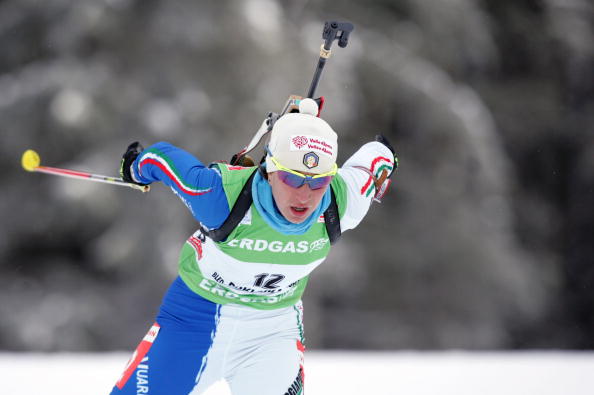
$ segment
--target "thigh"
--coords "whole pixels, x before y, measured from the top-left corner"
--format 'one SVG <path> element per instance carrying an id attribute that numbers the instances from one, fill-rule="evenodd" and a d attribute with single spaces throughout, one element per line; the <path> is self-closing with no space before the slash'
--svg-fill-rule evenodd
<path id="1" fill-rule="evenodd" d="M 205 363 L 207 354 L 212 345 L 213 335 L 216 331 L 220 310 L 220 306 L 193 293 L 179 277 L 173 282 L 164 299 L 156 322 L 140 343 L 130 359 L 124 372 L 114 387 L 111 394 L 165 394 L 169 395 L 187 394 L 194 388 L 200 371 Z"/>
<path id="2" fill-rule="evenodd" d="M 193 388 L 204 357 L 207 353 L 210 346 L 211 331 L 206 324 L 202 331 L 195 328 L 185 329 L 167 322 L 153 325 L 131 357 L 125 370 L 113 389 L 112 394 L 169 394 L 188 394 Z"/>
<path id="3" fill-rule="evenodd" d="M 246 360 L 241 368 L 227 380 L 233 395 L 249 395 L 253 394 L 266 395 L 281 395 L 286 394 L 295 395 L 303 393 L 304 379 L 303 356 L 303 348 L 300 341 L 281 339 L 268 342 L 252 352 L 251 357 Z"/>
<path id="4" fill-rule="evenodd" d="M 233 366 L 226 378 L 234 395 L 249 395 L 253 394 L 264 395 L 302 394 L 304 383 L 304 354 L 302 316 L 301 302 L 292 307 L 285 309 L 282 314 L 269 316 L 246 322 L 242 329 L 244 335 L 239 343 L 243 347 L 235 348 L 231 356 Z"/>

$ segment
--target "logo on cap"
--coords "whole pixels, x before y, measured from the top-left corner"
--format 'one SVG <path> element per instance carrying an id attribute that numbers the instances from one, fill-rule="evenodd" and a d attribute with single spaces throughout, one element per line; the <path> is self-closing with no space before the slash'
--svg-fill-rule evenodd
<path id="1" fill-rule="evenodd" d="M 289 151 L 301 151 L 314 152 L 318 155 L 321 155 L 329 157 L 333 157 L 336 149 L 333 141 L 324 137 L 312 135 L 292 135 L 289 141 Z"/>
<path id="2" fill-rule="evenodd" d="M 319 157 L 313 152 L 309 152 L 303 156 L 303 164 L 309 169 L 318 166 L 319 162 Z"/>
<path id="3" fill-rule="evenodd" d="M 300 149 L 308 143 L 308 139 L 304 136 L 297 136 L 292 138 L 292 143 L 298 148 L 296 149 Z"/>

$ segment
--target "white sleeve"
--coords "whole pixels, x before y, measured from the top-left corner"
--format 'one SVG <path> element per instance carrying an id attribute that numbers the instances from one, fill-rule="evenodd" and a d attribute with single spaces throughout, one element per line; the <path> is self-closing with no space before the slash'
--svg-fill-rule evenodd
<path id="1" fill-rule="evenodd" d="M 390 150 L 384 144 L 377 142 L 369 142 L 363 146 L 345 162 L 338 172 L 346 184 L 346 209 L 341 221 L 341 230 L 343 231 L 355 228 L 361 221 L 368 211 L 375 194 L 375 185 L 372 178 L 369 173 L 355 166 L 364 167 L 373 173 L 377 178 L 385 168 L 390 175 L 394 167 L 394 156 Z"/>

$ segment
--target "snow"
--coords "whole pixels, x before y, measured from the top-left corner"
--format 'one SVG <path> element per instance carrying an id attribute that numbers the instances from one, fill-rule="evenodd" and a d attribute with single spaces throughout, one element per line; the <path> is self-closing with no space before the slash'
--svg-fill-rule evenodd
<path id="1" fill-rule="evenodd" d="M 524 395 L 528 394 L 549 395 L 584 395 L 594 393 L 594 353 L 590 352 L 461 352 L 365 352 L 343 351 L 307 351 L 305 364 L 307 394 L 345 394 L 468 395 Z M 129 357 L 129 353 L 66 353 L 48 354 L 26 353 L 0 353 L 0 393 L 4 395 L 55 394 L 68 395 L 107 394 L 121 373 Z M 229 391 L 225 383 L 220 381 L 208 391 L 207 395 L 228 395 Z"/>

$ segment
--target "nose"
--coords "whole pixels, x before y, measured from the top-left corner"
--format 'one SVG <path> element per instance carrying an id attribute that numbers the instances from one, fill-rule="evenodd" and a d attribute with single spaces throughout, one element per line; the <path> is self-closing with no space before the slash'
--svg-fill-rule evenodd
<path id="1" fill-rule="evenodd" d="M 300 187 L 295 189 L 295 193 L 294 193 L 296 200 L 300 203 L 308 203 L 311 197 L 311 192 L 312 194 L 311 188 L 306 184 L 305 184 Z"/>

